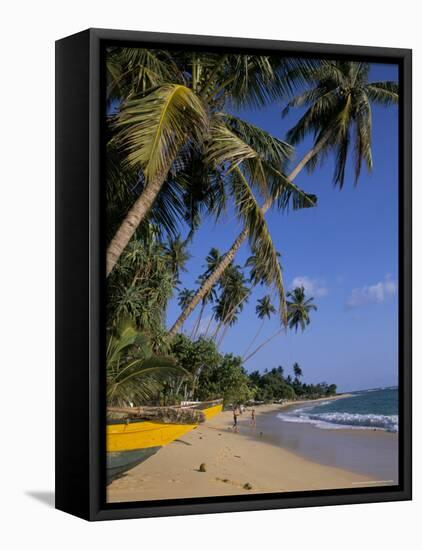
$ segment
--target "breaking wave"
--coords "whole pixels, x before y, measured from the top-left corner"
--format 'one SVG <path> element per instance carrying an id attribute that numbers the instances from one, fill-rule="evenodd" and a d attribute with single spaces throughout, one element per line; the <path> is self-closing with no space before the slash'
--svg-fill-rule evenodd
<path id="1" fill-rule="evenodd" d="M 287 422 L 306 423 L 311 423 L 322 429 L 337 429 L 346 427 L 366 429 L 381 429 L 390 432 L 398 432 L 398 415 L 363 414 L 349 413 L 345 412 L 319 413 L 306 413 L 303 411 L 298 410 L 293 413 L 280 413 L 276 416 L 282 420 Z"/>

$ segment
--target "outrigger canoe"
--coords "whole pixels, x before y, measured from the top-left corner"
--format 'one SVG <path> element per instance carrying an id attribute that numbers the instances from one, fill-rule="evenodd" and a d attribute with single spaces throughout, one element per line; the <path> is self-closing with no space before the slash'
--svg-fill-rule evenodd
<path id="1" fill-rule="evenodd" d="M 184 404 L 178 407 L 172 407 L 108 408 L 107 433 L 107 479 L 108 483 L 119 476 L 152 456 L 164 446 L 175 440 L 195 428 L 201 423 L 217 415 L 222 410 L 223 404 L 221 399 L 215 401 Z"/>

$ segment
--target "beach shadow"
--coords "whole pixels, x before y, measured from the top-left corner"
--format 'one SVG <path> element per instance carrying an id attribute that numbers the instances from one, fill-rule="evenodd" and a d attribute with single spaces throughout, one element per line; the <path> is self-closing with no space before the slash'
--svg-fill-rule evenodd
<path id="1" fill-rule="evenodd" d="M 40 502 L 46 506 L 50 508 L 54 508 L 55 504 L 55 492 L 53 491 L 26 491 L 25 494 L 30 497 Z"/>

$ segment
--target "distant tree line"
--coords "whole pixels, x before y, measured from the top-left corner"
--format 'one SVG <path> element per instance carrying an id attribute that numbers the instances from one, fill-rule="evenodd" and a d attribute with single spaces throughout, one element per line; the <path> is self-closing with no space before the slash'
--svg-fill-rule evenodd
<path id="1" fill-rule="evenodd" d="M 254 388 L 254 397 L 256 401 L 272 402 L 287 399 L 313 399 L 335 395 L 337 390 L 336 384 L 327 384 L 325 381 L 317 384 L 308 384 L 301 381 L 303 374 L 302 370 L 298 363 L 294 363 L 292 370 L 293 376 L 289 374 L 285 376 L 283 367 L 279 366 L 270 370 L 266 369 L 262 374 L 258 371 L 254 371 L 249 374 L 249 378 Z"/>

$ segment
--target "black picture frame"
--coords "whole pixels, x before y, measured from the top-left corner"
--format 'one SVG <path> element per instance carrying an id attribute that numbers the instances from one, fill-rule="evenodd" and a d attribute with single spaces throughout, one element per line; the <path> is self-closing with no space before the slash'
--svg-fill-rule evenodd
<path id="1" fill-rule="evenodd" d="M 173 34 L 97 29 L 89 29 L 56 42 L 56 508 L 88 520 L 101 520 L 301 507 L 406 500 L 412 499 L 412 475 L 411 316 L 411 147 L 412 50 L 402 49 Z M 295 56 L 348 58 L 398 64 L 400 88 L 399 119 L 399 376 L 399 486 L 385 487 L 226 497 L 200 498 L 117 504 L 105 504 L 105 388 L 103 368 L 104 338 L 105 247 L 103 237 L 102 157 L 104 105 L 102 59 L 105 45 L 118 44 L 251 52 L 284 52 Z"/>

